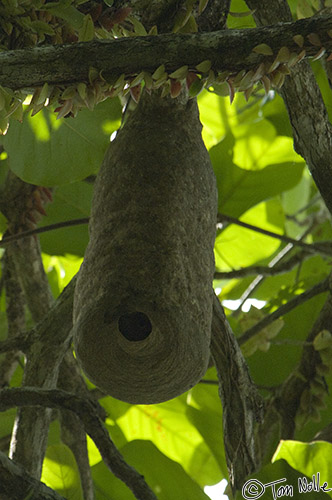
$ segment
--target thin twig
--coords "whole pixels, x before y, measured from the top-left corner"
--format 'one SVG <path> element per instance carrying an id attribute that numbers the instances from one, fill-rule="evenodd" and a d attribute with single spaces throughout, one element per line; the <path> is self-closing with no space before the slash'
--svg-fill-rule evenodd
<path id="1" fill-rule="evenodd" d="M 242 278 L 247 277 L 253 275 L 258 275 L 266 277 L 269 276 L 274 276 L 280 274 L 285 273 L 291 270 L 309 256 L 309 253 L 305 250 L 298 253 L 290 258 L 286 261 L 274 267 L 256 265 L 258 266 L 250 266 L 243 268 L 235 270 L 224 272 L 216 272 L 214 275 L 214 279 L 231 279 Z"/>
<path id="2" fill-rule="evenodd" d="M 323 253 L 321 254 L 332 256 L 332 246 L 330 242 L 322 242 L 314 244 L 307 244 L 300 240 L 296 240 L 285 235 L 280 234 L 249 224 L 227 215 L 219 213 L 218 216 L 218 222 L 228 222 L 242 227 L 251 230 L 293 245 L 301 247 L 311 253 Z"/>
<path id="3" fill-rule="evenodd" d="M 278 318 L 286 314 L 296 307 L 312 298 L 317 295 L 328 291 L 330 287 L 330 277 L 323 280 L 308 290 L 290 300 L 289 301 L 254 325 L 250 328 L 237 339 L 240 346 L 247 341 L 255 335 L 261 330 L 270 324 Z"/>
<path id="4" fill-rule="evenodd" d="M 249 298 L 265 279 L 265 276 L 260 274 L 253 280 L 244 292 L 240 298 L 240 303 L 238 307 L 233 314 L 234 315 L 238 314 L 246 300 Z M 272 269 L 276 267 L 278 263 L 282 261 L 292 250 L 295 247 L 289 242 L 285 247 L 280 250 L 277 255 L 272 258 L 268 264 L 268 267 Z M 298 239 L 298 240 L 302 240 L 311 232 L 317 222 L 313 221 L 310 225 Z M 303 251 L 304 255 L 306 252 L 304 249 Z"/>
<path id="5" fill-rule="evenodd" d="M 0 241 L 0 247 L 3 247 L 14 241 L 34 235 L 57 229 L 84 224 L 88 224 L 89 220 L 89 216 L 85 218 L 81 218 L 65 221 L 60 222 L 52 224 L 42 227 L 26 231 L 10 236 L 8 236 Z"/>
<path id="6" fill-rule="evenodd" d="M 202 379 L 201 379 L 199 383 L 209 385 L 217 385 L 218 387 L 219 383 L 217 380 Z"/>

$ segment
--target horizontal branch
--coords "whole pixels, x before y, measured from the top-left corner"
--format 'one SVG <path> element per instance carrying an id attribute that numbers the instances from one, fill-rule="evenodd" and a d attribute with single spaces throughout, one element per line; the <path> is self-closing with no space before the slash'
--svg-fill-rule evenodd
<path id="1" fill-rule="evenodd" d="M 3 389 L 0 393 L 0 411 L 4 411 L 12 407 L 35 406 L 64 409 L 72 411 L 80 418 L 83 423 L 87 433 L 95 443 L 101 455 L 106 466 L 131 489 L 136 498 L 142 500 L 156 500 L 156 497 L 145 481 L 143 476 L 125 462 L 121 454 L 112 441 L 106 429 L 103 425 L 99 417 L 97 410 L 94 406 L 91 401 L 61 390 L 47 390 L 26 387 L 23 389 Z"/>
<path id="2" fill-rule="evenodd" d="M 209 33 L 179 34 L 163 34 L 155 36 L 134 37 L 111 40 L 98 40 L 62 45 L 48 46 L 0 52 L 0 85 L 13 89 L 37 87 L 47 83 L 57 85 L 66 85 L 78 82 L 89 82 L 89 69 L 93 67 L 102 72 L 104 79 L 113 78 L 122 74 L 130 76 L 138 73 L 142 70 L 153 72 L 159 65 L 164 64 L 167 72 L 175 70 L 183 65 L 193 68 L 204 60 L 211 60 L 213 69 L 217 71 L 228 71 L 236 73 L 242 69 L 250 69 L 259 65 L 267 56 L 253 52 L 253 48 L 262 43 L 269 45 L 273 51 L 272 62 L 281 47 L 287 47 L 292 52 L 300 53 L 304 48 L 307 56 L 315 56 L 321 47 L 312 44 L 307 37 L 312 33 L 319 33 L 321 43 L 328 51 L 332 51 L 332 40 L 327 33 L 332 27 L 332 16 L 301 19 L 295 22 L 244 30 L 225 30 Z M 304 44 L 301 48 L 294 42 L 293 37 L 300 34 L 304 37 Z"/>
<path id="3" fill-rule="evenodd" d="M 49 231 L 72 226 L 88 224 L 89 220 L 89 216 L 84 218 L 81 218 L 64 221 L 59 222 L 33 229 L 14 234 L 15 235 L 6 235 L 0 242 L 0 248 L 8 245 L 12 242 L 31 236 L 36 234 L 40 234 Z"/>

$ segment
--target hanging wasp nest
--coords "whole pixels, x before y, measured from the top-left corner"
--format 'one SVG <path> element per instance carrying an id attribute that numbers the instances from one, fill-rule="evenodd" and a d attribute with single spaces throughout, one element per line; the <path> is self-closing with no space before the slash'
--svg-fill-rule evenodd
<path id="1" fill-rule="evenodd" d="M 158 403 L 175 397 L 195 385 L 205 373 L 209 359 L 212 310 L 214 261 L 213 254 L 217 208 L 217 198 L 215 180 L 209 157 L 201 137 L 201 126 L 196 102 L 181 95 L 176 99 L 161 98 L 155 93 L 145 93 L 109 148 L 96 181 L 90 225 L 90 240 L 78 278 L 74 300 L 74 339 L 77 356 L 86 375 L 98 386 L 114 397 L 135 404 Z"/>

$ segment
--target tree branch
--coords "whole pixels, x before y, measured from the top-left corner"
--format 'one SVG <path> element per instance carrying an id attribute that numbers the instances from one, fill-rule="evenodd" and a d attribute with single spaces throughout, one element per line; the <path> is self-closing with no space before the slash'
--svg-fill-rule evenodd
<path id="1" fill-rule="evenodd" d="M 252 281 L 243 293 L 240 298 L 240 303 L 232 315 L 236 315 L 241 309 L 246 300 L 249 298 L 260 285 L 265 278 L 264 276 L 260 274 Z M 280 250 L 270 261 L 268 264 L 268 268 L 274 269 L 291 251 L 294 247 L 293 243 L 288 243 L 285 247 Z M 311 231 L 316 223 L 313 221 L 306 229 L 302 235 L 297 240 L 303 240 Z M 310 254 L 306 254 L 306 251 L 302 251 L 298 255 L 310 256 Z M 305 258 L 303 256 L 303 261 Z"/>
<path id="2" fill-rule="evenodd" d="M 215 272 L 214 279 L 233 279 L 242 278 L 253 275 L 259 275 L 263 277 L 272 276 L 285 273 L 291 270 L 296 266 L 301 263 L 310 256 L 307 251 L 303 251 L 296 254 L 291 257 L 286 261 L 282 262 L 274 267 L 255 265 L 235 270 L 224 272 Z"/>
<path id="3" fill-rule="evenodd" d="M 94 500 L 94 490 L 88 453 L 86 435 L 83 423 L 76 414 L 67 410 L 61 410 L 60 414 L 61 430 L 61 439 L 72 451 L 79 469 L 80 476 L 84 500 Z M 88 390 L 82 377 L 77 363 L 73 356 L 72 351 L 67 351 L 65 358 L 65 362 L 62 363 L 57 386 L 67 392 L 73 393 L 85 399 L 92 399 L 93 395 Z M 96 399 L 93 402 L 98 409 L 99 418 L 100 416 L 104 421 L 106 417 L 106 412 Z"/>
<path id="4" fill-rule="evenodd" d="M 12 235 L 6 235 L 0 242 L 0 247 L 5 247 L 11 243 L 18 240 L 34 235 L 39 234 L 53 230 L 61 228 L 68 227 L 85 224 L 88 224 L 90 218 L 86 217 L 87 218 L 81 218 L 55 223 L 45 226 L 25 231 Z"/>
<path id="5" fill-rule="evenodd" d="M 306 161 L 315 182 L 330 212 L 332 213 L 332 161 L 331 157 L 332 131 L 327 111 L 314 75 L 308 63 L 304 61 L 293 68 L 292 74 L 285 81 L 280 93 L 285 103 L 293 130 L 294 144 L 295 149 Z M 248 7 L 254 11 L 254 18 L 257 25 L 272 24 L 278 22 L 288 22 L 293 18 L 286 0 L 246 0 Z"/>
<path id="6" fill-rule="evenodd" d="M 317 284 L 310 289 L 297 296 L 290 300 L 286 303 L 270 314 L 266 316 L 260 321 L 254 325 L 250 328 L 237 339 L 240 346 L 247 341 L 255 335 L 261 330 L 269 325 L 278 318 L 286 314 L 296 307 L 317 295 L 326 292 L 330 289 L 330 276 Z"/>
<path id="7" fill-rule="evenodd" d="M 26 387 L 23 389 L 5 389 L 0 392 L 0 411 L 4 411 L 15 406 L 39 406 L 51 408 L 56 408 L 69 410 L 78 416 L 83 423 L 87 433 L 93 440 L 98 448 L 101 455 L 106 466 L 111 470 L 113 474 L 125 483 L 131 490 L 137 499 L 142 500 L 156 500 L 156 497 L 145 481 L 143 476 L 125 462 L 122 456 L 113 443 L 106 429 L 101 422 L 95 406 L 88 400 L 67 392 L 59 390 L 48 390 Z"/>
<path id="8" fill-rule="evenodd" d="M 161 64 L 165 65 L 166 71 L 170 72 L 186 64 L 191 68 L 205 60 L 211 60 L 214 71 L 228 71 L 236 73 L 240 70 L 256 68 L 264 61 L 273 61 L 281 47 L 287 46 L 290 51 L 298 53 L 304 49 L 307 56 L 315 56 L 319 48 L 311 44 L 307 37 L 311 33 L 319 33 L 322 44 L 328 50 L 332 50 L 332 40 L 327 33 L 332 27 L 332 16 L 301 19 L 299 21 L 247 30 L 227 30 L 210 33 L 180 34 L 164 34 L 156 36 L 135 37 L 118 39 L 76 43 L 65 45 L 47 46 L 11 51 L 0 52 L 0 85 L 13 89 L 37 87 L 47 82 L 51 85 L 66 85 L 78 82 L 89 82 L 89 69 L 93 67 L 102 74 L 105 79 L 113 79 L 122 74 L 130 76 L 138 73 L 143 69 L 152 73 Z M 269 44 L 275 56 L 269 57 L 253 52 L 253 47 L 263 43 Z M 304 37 L 304 46 L 301 50 L 292 38 L 299 34 Z"/>
<path id="9" fill-rule="evenodd" d="M 25 352 L 31 344 L 32 342 L 30 332 L 29 332 L 22 335 L 24 336 L 18 335 L 14 337 L 10 338 L 9 338 L 3 341 L 0 341 L 0 353 L 8 352 L 18 350 Z"/>
<path id="10" fill-rule="evenodd" d="M 265 416 L 265 420 L 261 426 L 259 432 L 262 453 L 269 462 L 275 450 L 271 446 L 271 433 L 274 432 L 275 436 L 274 443 L 277 444 L 280 439 L 293 439 L 296 426 L 295 421 L 296 417 L 302 413 L 306 420 L 310 418 L 312 414 L 316 416 L 320 409 L 315 406 L 317 401 L 327 394 L 327 386 L 323 376 L 318 370 L 322 362 L 320 355 L 314 348 L 313 341 L 318 333 L 325 329 L 330 329 L 332 320 L 332 296 L 329 294 L 325 303 L 304 344 L 301 358 L 298 365 L 281 386 L 276 389 L 274 397 L 270 401 Z M 312 382 L 319 383 L 321 387 L 319 397 L 316 388 L 316 394 L 312 394 Z M 308 402 L 308 408 L 302 409 L 302 396 L 305 391 L 308 391 L 306 399 Z"/>
<path id="11" fill-rule="evenodd" d="M 53 490 L 47 487 L 45 484 L 38 481 L 26 473 L 25 469 L 11 460 L 0 451 L 0 475 L 1 479 L 0 484 L 0 496 L 2 499 L 17 498 L 30 498 L 34 500 L 65 500 L 65 498 L 61 496 Z M 15 491 L 15 498 L 13 495 Z"/>
<path id="12" fill-rule="evenodd" d="M 6 312 L 8 327 L 8 339 L 21 338 L 25 329 L 25 301 L 21 286 L 15 272 L 15 268 L 13 258 L 11 254 L 11 250 L 8 248 L 4 256 L 4 264 L 3 275 L 6 294 Z M 20 345 L 18 343 L 16 351 L 7 351 L 5 356 L 1 359 L 0 368 L 0 388 L 9 385 L 12 376 L 22 356 Z"/>
<path id="13" fill-rule="evenodd" d="M 15 266 L 16 274 L 19 280 L 34 322 L 38 323 L 50 309 L 53 299 L 42 261 L 39 240 L 31 236 L 11 244 L 10 253 Z M 10 457 L 24 466 L 28 472 L 36 478 L 40 478 L 43 459 L 47 444 L 48 429 L 51 416 L 49 411 L 40 410 L 30 409 L 19 409 L 16 418 L 10 448 Z M 3 210 L 9 222 L 9 229 L 14 233 L 20 229 L 27 227 L 27 214 L 37 195 L 37 187 L 24 182 L 9 171 L 3 193 L 4 206 Z M 27 358 L 23 378 L 23 385 L 32 386 L 43 386 L 45 379 L 41 378 L 41 369 L 44 359 L 40 352 L 39 344 L 34 344 L 26 351 Z M 49 388 L 56 383 L 56 379 L 47 378 L 49 383 L 52 379 L 51 386 L 45 385 Z"/>
<path id="14" fill-rule="evenodd" d="M 262 420 L 263 412 L 263 401 L 250 377 L 247 366 L 241 351 L 226 318 L 218 297 L 214 296 L 211 347 L 211 353 L 216 366 L 219 382 L 219 392 L 223 407 L 223 416 L 224 438 L 226 457 L 230 480 L 233 491 L 241 488 L 246 478 L 259 467 L 259 458 L 257 454 L 255 439 L 255 425 Z"/>

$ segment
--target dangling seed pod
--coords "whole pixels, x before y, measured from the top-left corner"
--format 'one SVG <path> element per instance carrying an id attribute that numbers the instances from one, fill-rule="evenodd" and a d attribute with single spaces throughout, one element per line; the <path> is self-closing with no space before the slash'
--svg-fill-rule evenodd
<path id="1" fill-rule="evenodd" d="M 90 240 L 78 278 L 74 300 L 74 339 L 77 356 L 86 375 L 97 385 L 116 398 L 135 404 L 158 403 L 175 397 L 196 384 L 205 373 L 210 355 L 210 336 L 212 313 L 212 282 L 214 270 L 213 248 L 217 210 L 216 184 L 209 157 L 201 137 L 201 126 L 196 102 L 181 95 L 175 99 L 169 97 L 161 99 L 157 93 L 144 93 L 136 109 L 129 117 L 110 146 L 96 181 L 90 226 Z"/>

